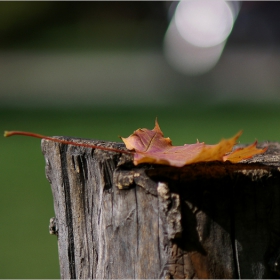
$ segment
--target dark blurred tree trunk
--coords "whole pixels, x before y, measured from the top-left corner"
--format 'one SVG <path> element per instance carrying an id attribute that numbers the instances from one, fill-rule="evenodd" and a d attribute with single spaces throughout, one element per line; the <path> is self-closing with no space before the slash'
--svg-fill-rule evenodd
<path id="1" fill-rule="evenodd" d="M 42 148 L 46 161 L 46 175 L 52 186 L 56 218 L 52 222 L 52 230 L 57 231 L 61 274 L 61 278 L 97 278 L 101 279 L 122 278 L 278 278 L 278 261 L 280 254 L 280 176 L 279 170 L 280 154 L 280 144 L 270 143 L 267 153 L 241 164 L 214 162 L 195 164 L 179 168 L 165 166 L 147 165 L 133 166 L 131 157 L 124 154 L 60 144 L 54 142 L 42 140 Z M 123 149 L 123 144 L 80 139 L 70 139 L 77 142 L 93 143 Z"/>

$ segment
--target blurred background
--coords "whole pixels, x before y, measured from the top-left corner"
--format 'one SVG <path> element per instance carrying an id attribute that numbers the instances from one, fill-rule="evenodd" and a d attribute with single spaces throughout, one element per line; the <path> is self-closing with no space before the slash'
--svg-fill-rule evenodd
<path id="1" fill-rule="evenodd" d="M 280 116 L 280 2 L 250 1 L 246 2 L 214 0 L 171 2 L 167 1 L 113 2 L 0 2 L 0 126 L 2 130 L 20 130 L 31 131 L 47 135 L 60 135 L 116 141 L 119 135 L 126 137 L 139 127 L 153 128 L 156 116 L 166 137 L 170 137 L 175 145 L 194 142 L 198 139 L 214 145 L 223 137 L 231 137 L 241 129 L 245 130 L 240 140 L 243 143 L 250 143 L 257 139 L 261 141 L 280 141 L 280 132 L 278 128 Z M 0 278 L 59 278 L 59 268 L 56 236 L 49 236 L 48 229 L 49 219 L 54 216 L 51 190 L 44 172 L 44 159 L 41 153 L 39 140 L 21 137 L 5 138 L 1 137 L 0 142 L 1 193 L 0 198 L 1 230 L 0 235 Z"/>

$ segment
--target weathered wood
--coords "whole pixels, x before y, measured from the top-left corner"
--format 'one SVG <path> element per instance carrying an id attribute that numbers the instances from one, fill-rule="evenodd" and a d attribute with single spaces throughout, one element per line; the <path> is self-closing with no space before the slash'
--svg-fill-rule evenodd
<path id="1" fill-rule="evenodd" d="M 243 163 L 237 164 L 214 162 L 195 164 L 179 168 L 165 166 L 145 165 L 134 166 L 130 155 L 68 145 L 42 140 L 42 150 L 46 160 L 46 174 L 52 188 L 56 218 L 51 221 L 50 232 L 58 235 L 58 241 L 61 278 L 97 278 L 101 279 L 120 278 L 275 278 L 279 277 L 280 244 L 280 143 L 263 143 L 270 147 L 265 155 L 259 155 Z M 91 143 L 124 149 L 123 144 L 81 139 L 70 139 L 79 142 Z"/>

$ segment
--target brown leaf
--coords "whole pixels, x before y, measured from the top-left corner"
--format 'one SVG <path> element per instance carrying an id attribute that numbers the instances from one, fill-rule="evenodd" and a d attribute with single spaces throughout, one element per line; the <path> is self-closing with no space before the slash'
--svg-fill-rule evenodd
<path id="1" fill-rule="evenodd" d="M 229 160 L 233 162 L 237 162 L 246 158 L 251 157 L 256 154 L 263 153 L 265 150 L 256 149 L 255 147 L 240 149 L 231 153 L 233 147 L 242 133 L 241 131 L 233 137 L 229 139 L 222 139 L 217 145 L 206 145 L 202 142 L 198 142 L 194 144 L 186 144 L 183 146 L 173 146 L 170 138 L 164 138 L 163 134 L 156 119 L 154 130 L 143 129 L 139 129 L 127 138 L 122 138 L 123 141 L 128 149 L 135 151 L 134 158 L 134 164 L 147 163 L 163 164 L 177 167 L 181 167 L 185 165 L 199 162 L 214 161 L 216 160 L 221 161 Z"/>

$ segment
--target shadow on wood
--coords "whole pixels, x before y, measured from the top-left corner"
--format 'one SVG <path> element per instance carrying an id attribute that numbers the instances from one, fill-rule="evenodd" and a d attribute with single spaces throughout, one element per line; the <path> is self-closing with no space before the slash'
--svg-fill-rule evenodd
<path id="1" fill-rule="evenodd" d="M 215 162 L 195 164 L 179 168 L 157 165 L 133 165 L 131 156 L 124 154 L 68 145 L 42 140 L 42 150 L 46 160 L 46 174 L 52 188 L 56 218 L 51 221 L 50 232 L 58 235 L 58 242 L 61 278 L 97 278 L 101 279 L 126 278 L 278 278 L 280 270 L 278 266 L 280 259 L 280 143 L 263 143 L 270 148 L 267 152 L 243 163 L 236 164 Z M 70 139 L 77 142 L 92 143 L 124 150 L 124 144 L 81 139 Z"/>

